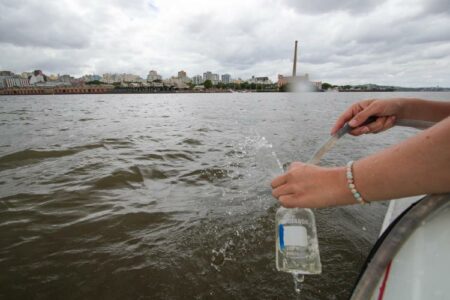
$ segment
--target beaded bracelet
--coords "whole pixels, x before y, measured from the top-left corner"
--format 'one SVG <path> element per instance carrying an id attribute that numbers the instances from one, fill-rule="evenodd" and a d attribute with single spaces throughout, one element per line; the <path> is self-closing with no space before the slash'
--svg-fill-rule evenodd
<path id="1" fill-rule="evenodd" d="M 349 161 L 346 166 L 346 174 L 348 185 L 348 186 L 356 201 L 361 204 L 365 204 L 368 202 L 364 200 L 361 195 L 356 189 L 356 187 L 354 183 L 353 174 L 353 161 Z"/>

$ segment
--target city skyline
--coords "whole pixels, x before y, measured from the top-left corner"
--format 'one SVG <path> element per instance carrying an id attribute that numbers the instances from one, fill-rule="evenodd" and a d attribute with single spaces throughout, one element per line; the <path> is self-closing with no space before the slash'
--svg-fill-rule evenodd
<path id="1" fill-rule="evenodd" d="M 450 3 L 439 0 L 418 0 L 413 2 L 402 0 L 372 1 L 322 1 L 318 3 L 307 0 L 272 0 L 223 3 L 203 1 L 186 2 L 175 0 L 168 1 L 124 0 L 90 2 L 86 0 L 53 2 L 47 0 L 11 1 L 0 0 L 0 7 L 3 17 L 0 21 L 0 69 L 17 73 L 39 69 L 51 74 L 70 74 L 78 77 L 84 74 L 131 73 L 145 77 L 149 69 L 154 69 L 167 78 L 177 74 L 181 65 L 191 76 L 200 75 L 207 70 L 220 74 L 231 74 L 235 77 L 267 76 L 274 82 L 279 74 L 287 75 L 291 72 L 293 40 L 299 40 L 299 74 L 309 73 L 312 80 L 342 84 L 358 84 L 371 83 L 401 86 L 450 86 L 450 35 L 446 29 L 450 27 Z"/>

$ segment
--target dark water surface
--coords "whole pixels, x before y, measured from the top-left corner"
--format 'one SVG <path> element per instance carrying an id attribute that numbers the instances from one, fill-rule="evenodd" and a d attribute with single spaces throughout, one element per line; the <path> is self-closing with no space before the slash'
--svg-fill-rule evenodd
<path id="1" fill-rule="evenodd" d="M 306 161 L 327 136 L 334 119 L 351 103 L 362 98 L 387 97 L 400 94 L 314 93 L 310 94 L 243 94 L 91 95 L 0 97 L 0 299 L 282 299 L 295 298 L 291 275 L 276 272 L 274 252 L 274 214 L 278 206 L 270 194 L 267 177 L 255 157 L 264 139 L 273 145 L 279 159 L 285 164 L 295 160 Z M 301 299 L 344 299 L 348 297 L 367 254 L 376 239 L 386 208 L 386 203 L 316 210 L 323 275 L 306 277 Z M 358 138 L 344 137 L 323 161 L 323 165 L 340 165 L 351 159 L 357 159 L 411 136 L 416 130 L 397 128 L 385 133 Z M 448 100 L 450 93 L 401 94 Z"/>

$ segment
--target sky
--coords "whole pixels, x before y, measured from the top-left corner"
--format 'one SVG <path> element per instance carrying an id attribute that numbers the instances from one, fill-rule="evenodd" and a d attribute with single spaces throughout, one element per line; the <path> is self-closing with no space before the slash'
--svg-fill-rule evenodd
<path id="1" fill-rule="evenodd" d="M 190 77 L 208 71 L 221 74 L 227 73 L 236 78 L 246 79 L 252 76 L 268 76 L 275 81 L 278 74 L 289 75 L 292 71 L 294 40 L 299 42 L 298 74 L 309 73 L 311 80 L 341 84 L 359 84 L 370 83 L 413 87 L 428 86 L 450 87 L 450 0 L 247 0 L 243 1 L 179 0 L 0 0 L 0 69 L 20 72 L 41 69 L 46 74 L 69 74 L 80 76 L 84 74 L 131 73 L 146 77 L 150 70 L 156 70 L 165 77 L 175 76 L 179 70 L 185 70 Z"/>

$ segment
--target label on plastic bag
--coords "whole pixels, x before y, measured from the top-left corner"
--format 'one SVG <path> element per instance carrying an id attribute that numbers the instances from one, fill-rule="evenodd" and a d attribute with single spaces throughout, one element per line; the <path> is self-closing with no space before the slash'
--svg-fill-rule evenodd
<path id="1" fill-rule="evenodd" d="M 296 246 L 305 247 L 308 245 L 307 238 L 307 231 L 305 227 L 301 226 L 295 226 L 289 225 L 291 226 L 286 226 L 280 225 L 280 233 L 283 232 L 280 235 L 280 245 L 282 249 L 286 246 Z"/>

